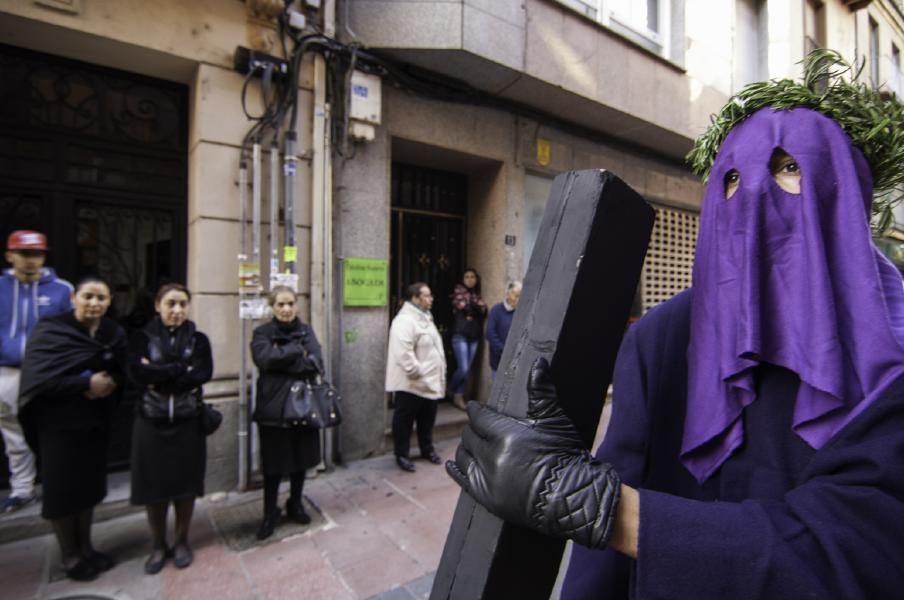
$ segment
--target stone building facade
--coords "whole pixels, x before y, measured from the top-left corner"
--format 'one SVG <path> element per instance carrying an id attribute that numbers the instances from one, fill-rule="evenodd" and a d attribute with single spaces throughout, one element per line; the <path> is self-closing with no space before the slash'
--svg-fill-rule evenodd
<path id="1" fill-rule="evenodd" d="M 522 278 L 553 176 L 571 169 L 605 168 L 617 174 L 658 208 L 658 219 L 638 297 L 638 312 L 688 286 L 702 187 L 682 159 L 728 95 L 750 80 L 797 75 L 797 63 L 813 45 L 833 47 L 850 59 L 865 59 L 879 81 L 898 93 L 901 83 L 899 53 L 904 41 L 899 1 L 738 0 L 715 3 L 703 0 L 323 0 L 294 3 L 322 33 L 350 47 L 360 47 L 433 88 L 405 85 L 405 76 L 382 79 L 380 117 L 372 140 L 347 142 L 329 136 L 332 95 L 325 60 L 312 52 L 302 62 L 299 93 L 296 233 L 302 312 L 328 350 L 328 370 L 344 396 L 346 420 L 331 443 L 345 461 L 388 450 L 385 432 L 391 413 L 382 390 L 388 325 L 406 277 L 429 276 L 437 298 L 444 298 L 466 265 L 481 272 L 486 301 L 499 302 L 508 280 Z M 210 440 L 208 490 L 229 489 L 249 482 L 237 459 L 243 431 L 239 417 L 240 328 L 252 326 L 239 320 L 237 258 L 242 230 L 238 173 L 241 146 L 250 124 L 240 104 L 245 77 L 232 68 L 236 45 L 281 55 L 275 18 L 284 4 L 278 0 L 0 0 L 0 62 L 7 73 L 17 64 L 31 91 L 0 89 L 0 139 L 0 209 L 7 229 L 16 221 L 41 227 L 60 240 L 51 257 L 69 277 L 90 266 L 131 274 L 115 282 L 124 314 L 138 310 L 140 290 L 153 286 L 154 272 L 184 279 L 194 293 L 193 318 L 214 344 L 216 372 L 205 393 L 226 413 L 224 427 Z M 346 306 L 342 283 L 345 263 L 354 257 L 387 261 L 390 297 L 385 306 Z M 481 355 L 473 395 L 486 398 L 490 371 Z M 93 233 L 104 230 L 118 252 L 91 245 Z M 263 107 L 257 90 L 246 95 L 248 113 L 257 114 Z M 268 204 L 264 203 L 262 238 L 266 248 Z M 38 164 L 54 165 L 40 178 Z M 121 104 L 91 101 L 92 94 Z M 36 118 L 35 97 L 45 117 Z M 15 117 L 3 107 L 19 106 Z"/>

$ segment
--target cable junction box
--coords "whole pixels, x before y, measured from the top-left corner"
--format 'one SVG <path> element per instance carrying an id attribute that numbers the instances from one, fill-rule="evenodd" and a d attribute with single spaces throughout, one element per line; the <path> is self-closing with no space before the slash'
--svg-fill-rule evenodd
<path id="1" fill-rule="evenodd" d="M 234 58 L 234 70 L 242 74 L 246 75 L 253 72 L 257 76 L 261 76 L 269 65 L 272 67 L 273 77 L 287 77 L 289 73 L 289 64 L 287 60 L 245 47 L 239 46 L 235 49 Z"/>

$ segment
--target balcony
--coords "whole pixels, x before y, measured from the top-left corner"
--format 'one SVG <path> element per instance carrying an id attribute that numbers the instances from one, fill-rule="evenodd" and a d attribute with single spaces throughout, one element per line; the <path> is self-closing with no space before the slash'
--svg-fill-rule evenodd
<path id="1" fill-rule="evenodd" d="M 559 2 L 551 0 L 350 0 L 347 10 L 348 29 L 366 46 L 390 57 L 462 81 L 483 92 L 673 158 L 682 158 L 690 148 L 693 138 L 707 126 L 709 115 L 719 109 L 726 97 L 705 86 L 695 85 L 680 66 Z M 674 39 L 684 40 L 682 29 Z"/>

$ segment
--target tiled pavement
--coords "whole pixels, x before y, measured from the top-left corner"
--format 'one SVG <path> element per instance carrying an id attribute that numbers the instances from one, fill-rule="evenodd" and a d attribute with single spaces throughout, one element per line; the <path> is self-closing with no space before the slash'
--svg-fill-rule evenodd
<path id="1" fill-rule="evenodd" d="M 283 525 L 267 543 L 247 544 L 247 529 L 255 530 L 259 516 L 260 492 L 231 493 L 215 501 L 208 498 L 198 502 L 190 539 L 195 552 L 195 563 L 183 572 L 168 564 L 158 576 L 147 576 L 142 569 L 150 545 L 143 513 L 129 513 L 94 525 L 95 546 L 114 555 L 120 564 L 91 583 L 72 583 L 61 576 L 55 541 L 49 534 L 0 544 L 0 598 L 7 600 L 81 598 L 128 600 L 260 599 L 349 600 L 411 600 L 428 598 L 459 492 L 442 467 L 416 459 L 417 473 L 400 472 L 391 454 L 354 462 L 306 482 L 305 499 L 315 519 L 309 527 Z M 128 493 L 121 478 L 112 477 L 107 514 L 121 514 Z M 29 533 L 28 522 L 37 520 L 38 508 L 33 506 L 17 513 L 19 519 L 5 523 Z M 458 436 L 435 443 L 443 460 L 453 458 Z M 608 423 L 610 403 L 606 406 L 596 439 L 600 439 Z M 557 588 L 550 598 L 558 598 Z"/>
<path id="2" fill-rule="evenodd" d="M 144 575 L 143 564 L 150 547 L 144 513 L 126 515 L 94 525 L 94 544 L 100 549 L 113 554 L 119 562 L 115 568 L 91 583 L 74 583 L 62 577 L 53 536 L 46 535 L 0 545 L 0 598 L 9 599 L 80 597 L 103 597 L 124 600 L 213 598 L 220 599 L 302 598 L 310 600 L 408 600 L 428 597 L 459 491 L 442 467 L 417 459 L 417 473 L 400 472 L 390 455 L 358 461 L 307 481 L 304 492 L 310 509 L 321 513 L 309 527 L 283 525 L 288 537 L 251 545 L 247 550 L 235 551 L 235 519 L 224 518 L 230 511 L 258 515 L 258 511 L 248 511 L 248 503 L 259 506 L 261 492 L 231 493 L 215 502 L 207 498 L 198 503 L 190 537 L 196 559 L 191 567 L 181 571 L 168 564 L 158 576 Z M 444 459 L 452 458 L 457 441 L 453 439 L 439 442 L 436 448 Z"/>

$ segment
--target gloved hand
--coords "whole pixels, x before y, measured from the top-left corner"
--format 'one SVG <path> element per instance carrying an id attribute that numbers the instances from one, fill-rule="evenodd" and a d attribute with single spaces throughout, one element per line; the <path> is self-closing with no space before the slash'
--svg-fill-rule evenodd
<path id="1" fill-rule="evenodd" d="M 558 404 L 546 359 L 540 358 L 532 365 L 528 386 L 528 413 L 525 419 L 516 419 L 474 402 L 468 403 L 469 425 L 465 428 L 455 461 L 446 462 L 447 473 L 467 492 L 491 512 L 506 521 L 525 526 L 547 535 L 567 538 L 590 548 L 604 548 L 608 542 L 614 526 L 616 510 L 620 495 L 620 478 L 613 468 L 596 460 L 585 448 L 571 421 Z"/>

